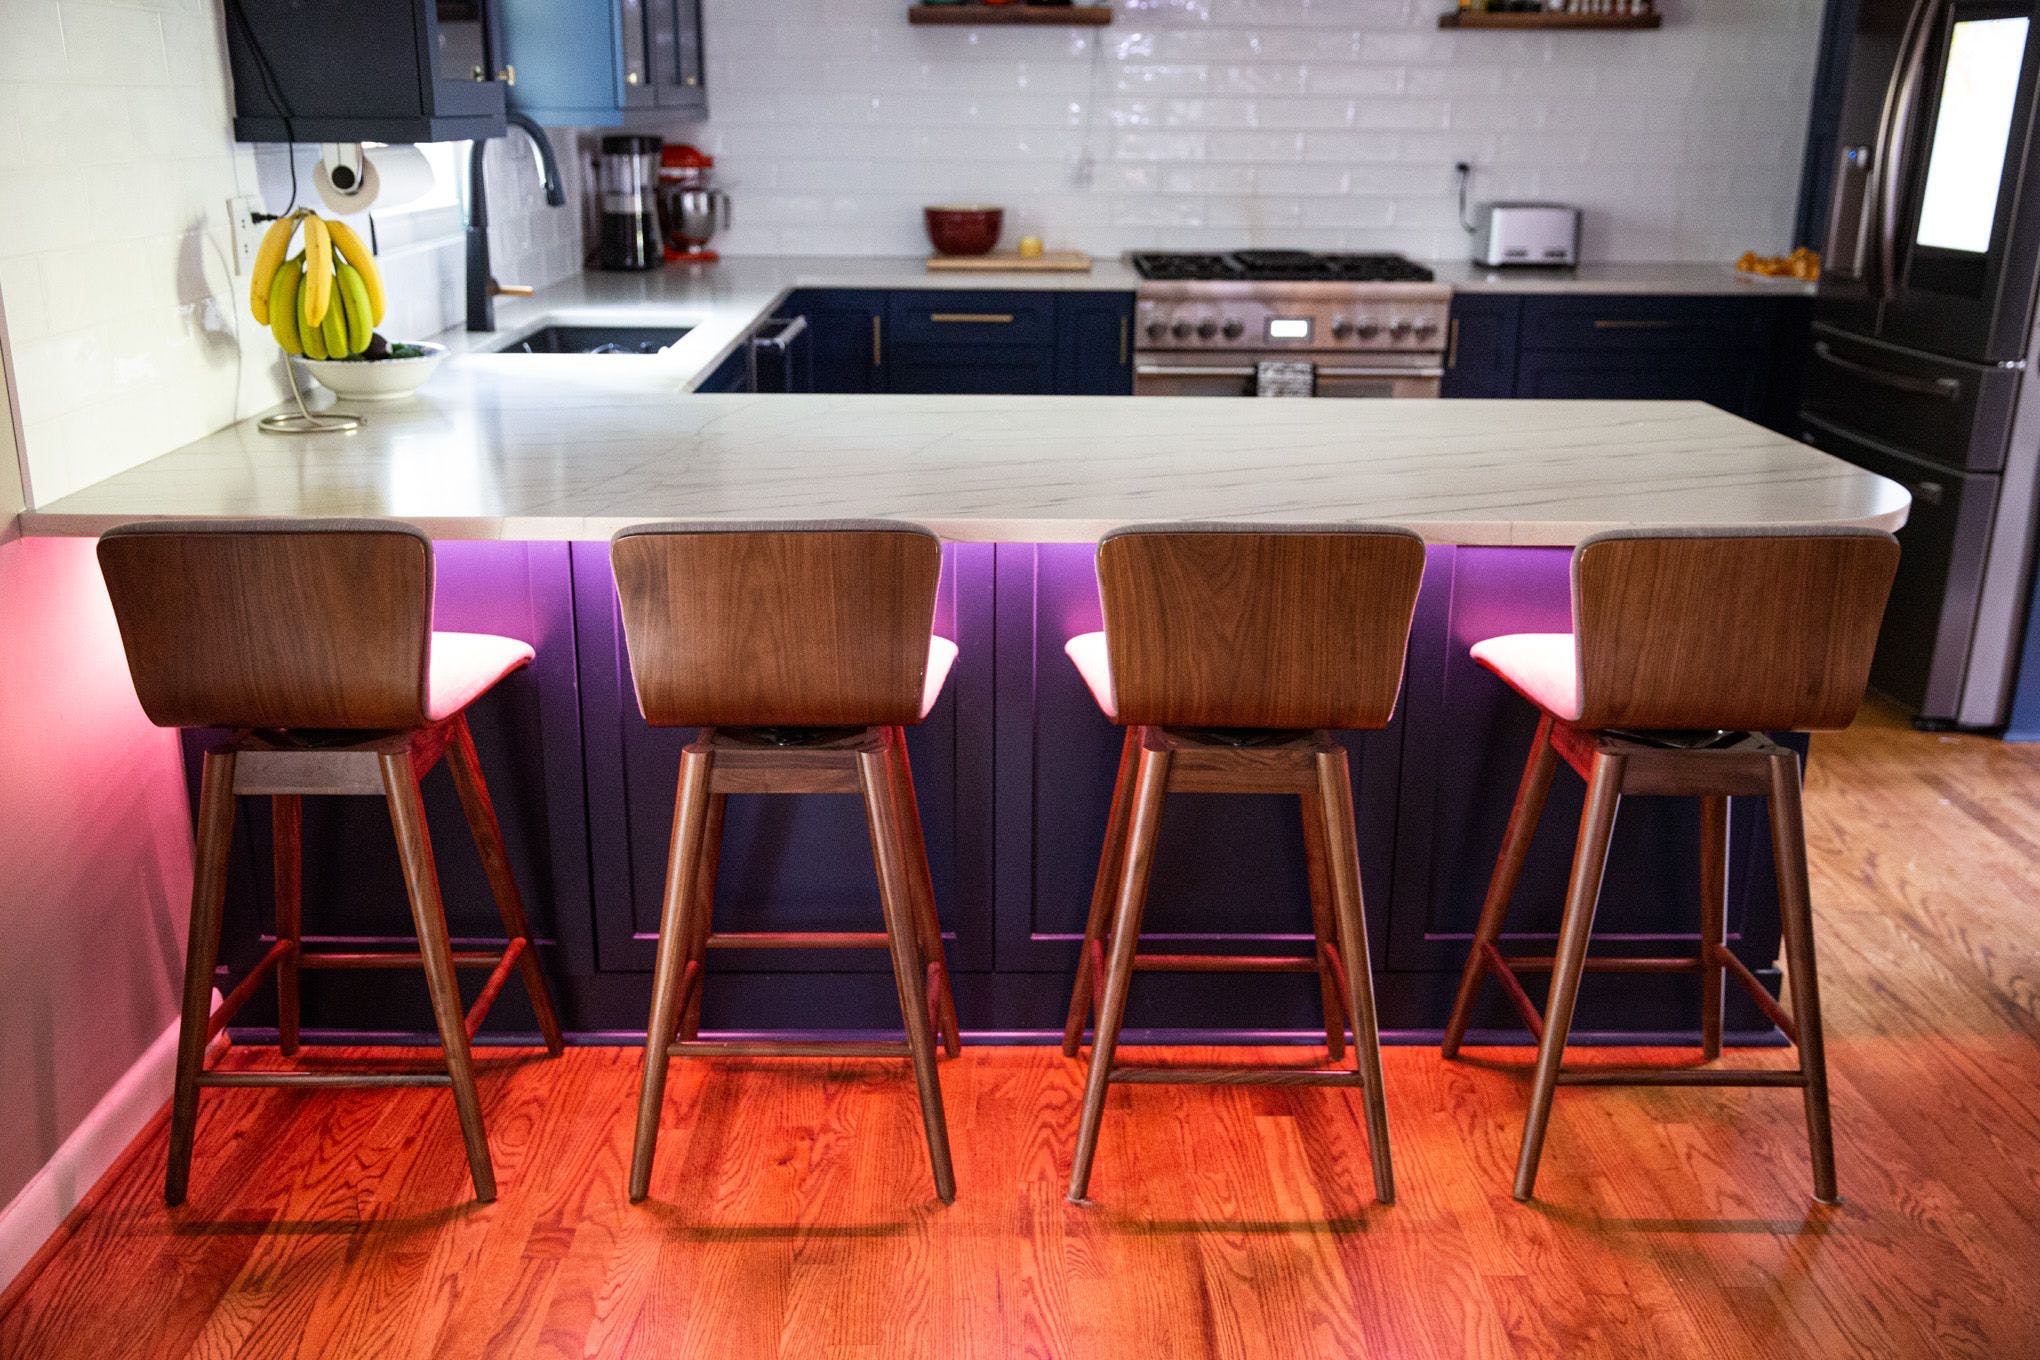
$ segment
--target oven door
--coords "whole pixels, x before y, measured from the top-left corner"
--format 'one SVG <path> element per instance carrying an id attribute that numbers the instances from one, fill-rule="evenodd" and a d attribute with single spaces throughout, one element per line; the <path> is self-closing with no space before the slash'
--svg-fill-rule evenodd
<path id="1" fill-rule="evenodd" d="M 1315 395 L 1319 397 L 1362 398 L 1438 398 L 1443 370 L 1439 356 L 1427 354 L 1302 354 L 1291 352 L 1220 354 L 1153 352 L 1137 355 L 1134 372 L 1135 396 L 1255 396 L 1259 363 L 1263 360 L 1310 361 L 1315 364 Z"/>

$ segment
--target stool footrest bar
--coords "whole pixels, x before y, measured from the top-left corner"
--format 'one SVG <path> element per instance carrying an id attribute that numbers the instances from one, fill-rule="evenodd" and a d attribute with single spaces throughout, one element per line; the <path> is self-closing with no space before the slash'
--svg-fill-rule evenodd
<path id="1" fill-rule="evenodd" d="M 1358 1071 L 1340 1068 L 1323 1069 L 1285 1068 L 1268 1069 L 1219 1067 L 1215 1068 L 1135 1066 L 1114 1066 L 1109 1071 L 1108 1080 L 1115 1083 L 1148 1084 L 1363 1087 L 1365 1078 Z"/>
<path id="2" fill-rule="evenodd" d="M 510 941 L 465 1016 L 464 1027 L 467 1037 L 472 1041 L 525 949 L 527 941 L 520 937 Z"/>
<path id="3" fill-rule="evenodd" d="M 272 944 L 255 966 L 223 999 L 221 1004 L 207 1017 L 206 1036 L 208 1040 L 218 1035 L 266 977 L 287 956 L 298 951 L 298 946 L 290 940 L 278 940 Z"/>
<path id="4" fill-rule="evenodd" d="M 1584 972 L 1614 973 L 1666 973 L 1699 972 L 1706 965 L 1700 957 L 1659 957 L 1589 956 L 1583 963 Z M 1504 960 L 1512 970 L 1535 972 L 1551 972 L 1557 960 L 1548 956 L 1505 956 Z"/>
<path id="5" fill-rule="evenodd" d="M 362 1087 L 446 1087 L 451 1085 L 451 1077 L 443 1072 L 410 1072 L 238 1071 L 222 1072 L 212 1071 L 199 1074 L 198 1083 L 201 1087 L 303 1087 L 326 1088 Z"/>
<path id="6" fill-rule="evenodd" d="M 1529 997 L 1511 963 L 1490 941 L 1482 946 L 1482 954 L 1487 966 L 1495 975 L 1505 994 L 1518 1012 L 1534 1041 L 1541 1041 L 1544 1027 L 1541 1014 Z"/>
<path id="7" fill-rule="evenodd" d="M 890 949 L 889 938 L 884 932 L 717 932 L 709 935 L 705 944 L 712 948 L 787 949 L 811 948 L 830 949 Z"/>
<path id="8" fill-rule="evenodd" d="M 1610 1068 L 1561 1069 L 1556 1080 L 1563 1085 L 1636 1085 L 1704 1087 L 1802 1087 L 1807 1084 L 1804 1072 L 1797 1070 L 1744 1070 L 1705 1068 Z"/>
<path id="9" fill-rule="evenodd" d="M 1796 1045 L 1799 1037 L 1798 1027 L 1792 1015 L 1785 1010 L 1738 957 L 1726 949 L 1717 949 L 1716 954 L 1726 973 L 1740 984 L 1760 1011 Z"/>
<path id="10" fill-rule="evenodd" d="M 1307 956 L 1251 956 L 1212 954 L 1137 954 L 1133 964 L 1135 971 L 1162 972 L 1292 973 L 1317 973 L 1317 960 Z"/>
<path id="11" fill-rule="evenodd" d="M 300 953 L 299 964 L 304 969 L 347 969 L 414 968 L 423 966 L 422 956 L 417 951 L 403 952 L 373 951 L 345 952 L 326 951 L 316 952 L 305 951 Z M 501 953 L 478 951 L 454 951 L 450 956 L 454 967 L 497 967 L 502 957 Z"/>
<path id="12" fill-rule="evenodd" d="M 736 1040 L 732 1041 L 686 1041 L 673 1043 L 668 1050 L 672 1056 L 701 1057 L 757 1056 L 768 1057 L 873 1057 L 906 1058 L 912 1056 L 906 1042 Z"/>

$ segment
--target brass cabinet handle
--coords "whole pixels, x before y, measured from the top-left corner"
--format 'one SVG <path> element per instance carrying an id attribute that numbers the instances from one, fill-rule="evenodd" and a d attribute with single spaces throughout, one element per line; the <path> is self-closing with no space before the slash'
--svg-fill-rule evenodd
<path id="1" fill-rule="evenodd" d="M 1129 342 L 1130 318 L 1122 314 L 1119 325 L 1119 363 L 1122 367 L 1126 366 L 1129 360 Z"/>
<path id="2" fill-rule="evenodd" d="M 1450 369 L 1457 369 L 1460 333 L 1460 320 L 1455 317 L 1448 320 L 1448 352 L 1445 368 Z"/>
<path id="3" fill-rule="evenodd" d="M 1658 330 L 1675 329 L 1687 324 L 1672 319 L 1656 318 L 1603 318 L 1594 320 L 1594 328 L 1601 330 Z"/>
<path id="4" fill-rule="evenodd" d="M 930 313 L 930 321 L 934 323 L 1009 324 L 1016 320 L 1013 313 L 947 313 Z"/>
<path id="5" fill-rule="evenodd" d="M 882 316 L 874 313 L 871 319 L 871 364 L 874 369 L 882 367 Z"/>
<path id="6" fill-rule="evenodd" d="M 496 79 L 509 86 L 516 86 L 516 71 L 514 65 L 505 65 L 497 74 Z"/>

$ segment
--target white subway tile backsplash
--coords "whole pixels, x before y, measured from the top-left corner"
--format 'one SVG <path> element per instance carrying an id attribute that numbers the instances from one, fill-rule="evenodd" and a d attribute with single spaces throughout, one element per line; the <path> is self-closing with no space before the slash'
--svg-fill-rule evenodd
<path id="1" fill-rule="evenodd" d="M 738 254 L 809 248 L 907 253 L 924 249 L 919 206 L 965 193 L 1008 205 L 1008 239 L 1025 230 L 1100 253 L 1145 246 L 1228 247 L 1243 242 L 1395 249 L 1422 256 L 1463 252 L 1450 166 L 1463 159 L 1478 166 L 1477 197 L 1546 194 L 1578 201 L 1587 211 L 1589 253 L 1607 259 L 1716 259 L 1787 245 L 1822 0 L 1667 0 L 1668 26 L 1650 34 L 1570 34 L 1440 31 L 1435 18 L 1450 0 L 1117 0 L 1114 24 L 1104 29 L 909 28 L 895 0 L 839 0 L 800 17 L 743 0 L 705 0 L 712 119 L 676 131 L 712 150 L 739 206 L 726 246 Z"/>

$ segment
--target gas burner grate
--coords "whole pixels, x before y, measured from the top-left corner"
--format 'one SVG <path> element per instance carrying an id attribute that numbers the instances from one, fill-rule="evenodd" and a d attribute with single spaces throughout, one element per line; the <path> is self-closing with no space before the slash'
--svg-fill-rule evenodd
<path id="1" fill-rule="evenodd" d="M 1434 277 L 1432 271 L 1395 254 L 1318 253 L 1298 251 L 1252 250 L 1224 254 L 1147 252 L 1130 255 L 1130 262 L 1143 279 L 1162 281 L 1242 281 L 1431 282 Z"/>

